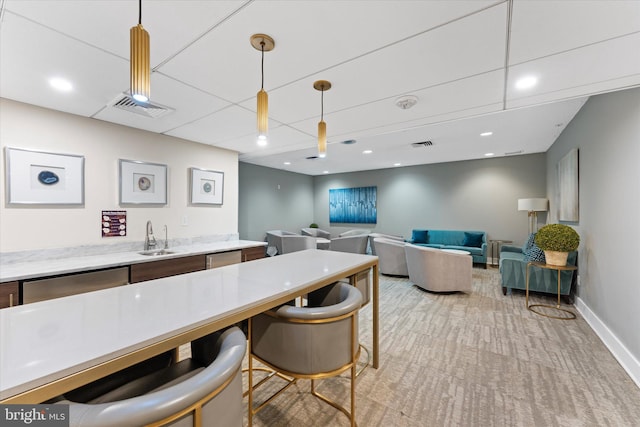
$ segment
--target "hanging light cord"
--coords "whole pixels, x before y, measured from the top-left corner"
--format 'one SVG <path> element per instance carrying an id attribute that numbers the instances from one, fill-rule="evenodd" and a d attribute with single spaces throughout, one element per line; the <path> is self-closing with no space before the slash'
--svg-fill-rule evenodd
<path id="1" fill-rule="evenodd" d="M 142 0 L 139 0 L 139 17 L 138 24 L 141 25 L 142 9 Z"/>
<path id="2" fill-rule="evenodd" d="M 261 51 L 262 55 L 261 62 L 261 89 L 263 89 L 264 85 L 264 51 L 265 43 L 263 39 L 260 44 L 261 46 Z"/>
<path id="3" fill-rule="evenodd" d="M 321 121 L 323 121 L 323 101 L 324 89 L 324 85 L 322 85 L 321 88 Z"/>

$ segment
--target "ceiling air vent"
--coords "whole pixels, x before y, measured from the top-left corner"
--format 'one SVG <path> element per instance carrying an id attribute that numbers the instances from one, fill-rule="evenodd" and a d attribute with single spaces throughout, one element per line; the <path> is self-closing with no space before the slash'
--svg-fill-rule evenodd
<path id="1" fill-rule="evenodd" d="M 433 145 L 432 141 L 429 140 L 427 141 L 413 143 L 410 145 L 414 148 L 421 148 L 431 146 Z"/>
<path id="2" fill-rule="evenodd" d="M 320 158 L 316 155 L 313 155 L 305 158 L 308 160 L 314 160 Z"/>
<path id="3" fill-rule="evenodd" d="M 128 94 L 122 94 L 115 98 L 109 105 L 110 107 L 119 109 L 141 115 L 150 118 L 159 118 L 174 111 L 174 109 L 158 104 L 150 103 L 141 103 L 137 102 Z"/>

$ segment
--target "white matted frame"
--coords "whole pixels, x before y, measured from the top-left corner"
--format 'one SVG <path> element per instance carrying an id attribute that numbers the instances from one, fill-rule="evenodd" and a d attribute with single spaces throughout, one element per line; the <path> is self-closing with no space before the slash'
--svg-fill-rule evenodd
<path id="1" fill-rule="evenodd" d="M 6 147 L 5 153 L 6 161 L 6 199 L 8 205 L 84 205 L 84 156 L 42 152 Z"/>
<path id="2" fill-rule="evenodd" d="M 119 168 L 120 204 L 146 204 L 167 205 L 167 165 L 138 161 L 119 159 Z"/>
<path id="3" fill-rule="evenodd" d="M 196 168 L 190 168 L 190 190 L 191 198 L 190 203 L 196 205 L 223 205 L 224 180 L 224 173 L 219 171 L 208 170 Z"/>
<path id="4" fill-rule="evenodd" d="M 572 149 L 559 161 L 557 166 L 558 178 L 558 192 L 559 196 L 558 211 L 558 217 L 559 221 L 572 222 L 579 222 L 579 153 L 578 149 Z"/>

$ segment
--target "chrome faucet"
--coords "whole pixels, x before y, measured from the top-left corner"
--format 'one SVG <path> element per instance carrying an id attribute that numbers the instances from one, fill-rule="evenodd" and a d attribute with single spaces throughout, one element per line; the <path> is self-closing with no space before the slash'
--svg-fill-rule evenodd
<path id="1" fill-rule="evenodd" d="M 164 226 L 165 238 L 164 245 L 164 249 L 168 249 L 169 248 L 168 243 L 168 229 L 166 223 Z"/>
<path id="2" fill-rule="evenodd" d="M 156 247 L 157 243 L 155 238 L 153 234 L 152 224 L 150 220 L 148 220 L 146 224 L 146 233 L 144 246 L 144 250 L 146 251 Z"/>

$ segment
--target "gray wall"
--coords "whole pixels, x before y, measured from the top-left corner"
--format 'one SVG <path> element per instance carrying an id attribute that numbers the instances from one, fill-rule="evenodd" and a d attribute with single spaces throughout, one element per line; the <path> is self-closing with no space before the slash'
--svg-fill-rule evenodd
<path id="1" fill-rule="evenodd" d="M 265 237 L 265 230 L 280 229 L 296 232 L 313 222 L 313 177 L 239 162 L 239 212 L 238 231 L 241 239 L 245 239 L 262 241 Z"/>
<path id="2" fill-rule="evenodd" d="M 579 266 L 580 284 L 577 291 L 579 297 L 636 359 L 640 361 L 640 281 L 638 273 L 640 254 L 637 244 L 640 238 L 640 88 L 591 97 L 547 153 L 547 190 L 552 203 L 550 213 L 552 220 L 556 222 L 556 164 L 572 148 L 579 148 L 579 224 L 573 224 L 581 237 L 579 252 Z"/>
<path id="3" fill-rule="evenodd" d="M 377 232 L 402 235 L 409 239 L 412 228 L 453 229 L 469 229 L 486 231 L 490 238 L 513 240 L 517 244 L 523 244 L 528 232 L 527 212 L 517 212 L 517 198 L 546 197 L 545 154 L 530 155 L 426 165 L 321 176 L 315 178 L 314 218 L 320 227 L 329 230 L 334 234 L 352 228 L 368 228 Z M 377 224 L 365 225 L 329 224 L 329 189 L 356 187 L 377 185 L 377 199 L 378 213 Z M 546 214 L 539 217 L 539 222 L 544 222 Z"/>

